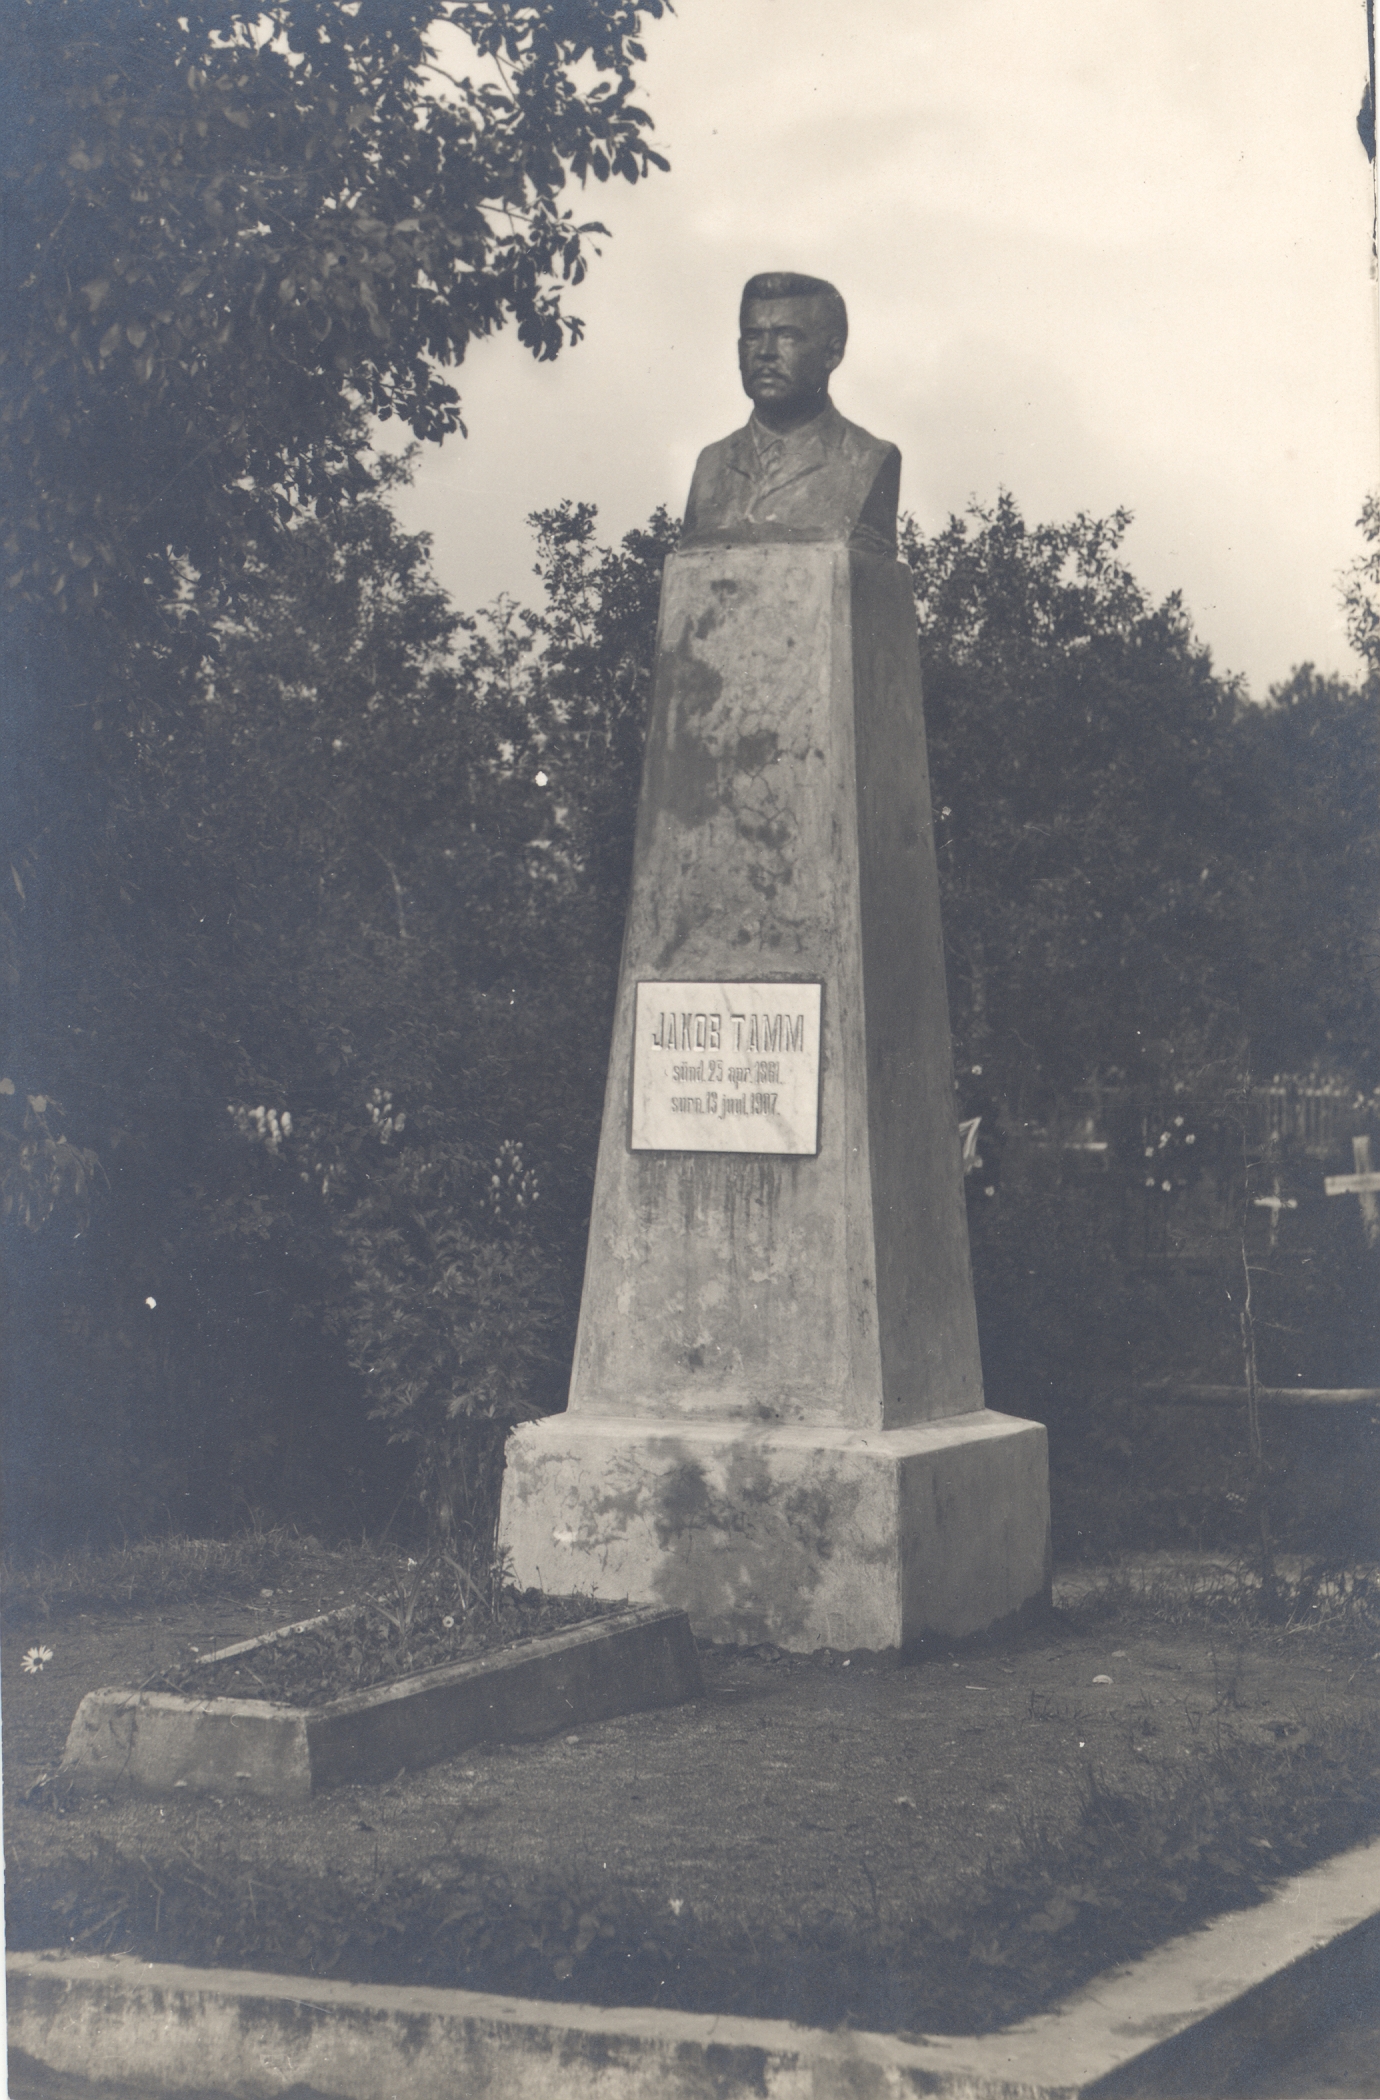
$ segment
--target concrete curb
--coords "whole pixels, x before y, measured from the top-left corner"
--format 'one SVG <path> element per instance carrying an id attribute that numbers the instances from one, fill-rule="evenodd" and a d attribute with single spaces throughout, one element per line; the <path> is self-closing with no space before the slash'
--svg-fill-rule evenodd
<path id="1" fill-rule="evenodd" d="M 701 1665 L 685 1612 L 643 1607 L 620 1611 L 559 1633 L 526 1640 L 491 1655 L 444 1666 L 309 1709 L 272 1702 L 102 1688 L 83 1697 L 70 1729 L 59 1778 L 80 1791 L 108 1794 L 124 1789 L 154 1796 L 180 1790 L 301 1801 L 325 1786 L 378 1781 L 437 1762 L 479 1741 L 536 1739 L 570 1725 L 683 1702 L 702 1694 Z"/>
<path id="2" fill-rule="evenodd" d="M 11 1955 L 8 1962 L 9 2030 L 14 2069 L 110 2080 L 147 2093 L 227 2093 L 251 2100 L 307 2089 L 325 2100 L 452 2100 L 460 2093 L 510 2100 L 834 2100 L 901 2100 L 904 2095 L 947 2095 L 953 2100 L 1086 2100 L 1208 2091 L 1278 2036 L 1322 2016 L 1330 1982 L 1366 1941 L 1380 1939 L 1380 1839 L 1287 1881 L 1263 1906 L 1220 1918 L 1126 1968 L 1107 1973 L 1052 2011 L 992 2035 L 902 2038 L 643 2008 L 611 2009 L 444 1990 L 359 1985 L 142 1963 L 128 1956 Z"/>

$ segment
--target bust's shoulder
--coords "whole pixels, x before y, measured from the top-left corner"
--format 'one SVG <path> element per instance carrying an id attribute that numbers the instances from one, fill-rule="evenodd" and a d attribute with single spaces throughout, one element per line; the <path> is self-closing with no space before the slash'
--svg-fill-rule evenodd
<path id="1" fill-rule="evenodd" d="M 702 448 L 698 456 L 696 471 L 711 469 L 720 464 L 735 460 L 738 456 L 751 448 L 750 426 L 744 425 Z"/>
<path id="2" fill-rule="evenodd" d="M 686 509 L 682 538 L 692 537 L 699 530 L 704 518 L 720 510 L 724 502 L 731 500 L 730 491 L 745 486 L 745 476 L 750 480 L 754 463 L 752 440 L 745 426 L 702 448 L 697 459 Z"/>
<path id="3" fill-rule="evenodd" d="M 835 441 L 859 460 L 875 461 L 878 466 L 893 457 L 899 460 L 899 448 L 892 442 L 877 438 L 860 426 L 852 422 L 835 409 L 833 413 L 835 425 Z"/>

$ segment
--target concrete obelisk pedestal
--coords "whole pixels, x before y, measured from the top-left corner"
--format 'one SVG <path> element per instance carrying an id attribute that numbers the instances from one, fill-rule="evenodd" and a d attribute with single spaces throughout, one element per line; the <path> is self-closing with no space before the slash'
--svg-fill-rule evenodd
<path id="1" fill-rule="evenodd" d="M 913 606 L 903 566 L 834 541 L 690 546 L 666 565 L 654 693 L 569 1412 L 516 1430 L 509 1442 L 500 1536 L 520 1582 L 684 1606 L 702 1637 L 796 1648 L 896 1646 L 929 1631 L 962 1636 L 1047 1598 L 1050 1573 L 1045 1430 L 984 1409 L 957 1133 Z"/>

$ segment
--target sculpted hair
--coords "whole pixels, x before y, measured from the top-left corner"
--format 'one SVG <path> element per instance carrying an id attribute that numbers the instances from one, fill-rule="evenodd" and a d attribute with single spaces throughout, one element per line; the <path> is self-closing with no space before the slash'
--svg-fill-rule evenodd
<path id="1" fill-rule="evenodd" d="M 836 288 L 826 281 L 802 274 L 787 272 L 772 272 L 754 275 L 744 287 L 740 304 L 740 322 L 743 309 L 752 301 L 792 298 L 806 298 L 819 299 L 827 304 L 830 324 L 846 344 L 848 329 L 848 319 L 845 303 Z"/>

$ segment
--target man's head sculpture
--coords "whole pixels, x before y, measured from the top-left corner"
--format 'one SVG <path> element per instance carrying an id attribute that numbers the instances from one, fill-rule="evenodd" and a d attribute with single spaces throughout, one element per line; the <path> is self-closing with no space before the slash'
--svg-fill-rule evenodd
<path id="1" fill-rule="evenodd" d="M 740 375 L 754 410 L 748 427 L 701 453 L 687 506 L 682 545 L 773 541 L 840 541 L 860 551 L 895 556 L 900 457 L 897 448 L 874 439 L 840 415 L 829 399 L 829 379 L 843 358 L 848 332 L 847 310 L 837 289 L 823 279 L 777 271 L 751 277 L 742 293 L 738 349 Z"/>
<path id="2" fill-rule="evenodd" d="M 820 413 L 828 400 L 829 377 L 843 358 L 848 332 L 847 310 L 838 291 L 826 281 L 793 273 L 764 273 L 750 279 L 741 296 L 738 354 L 743 385 L 762 422 L 776 431 L 792 428 Z"/>

